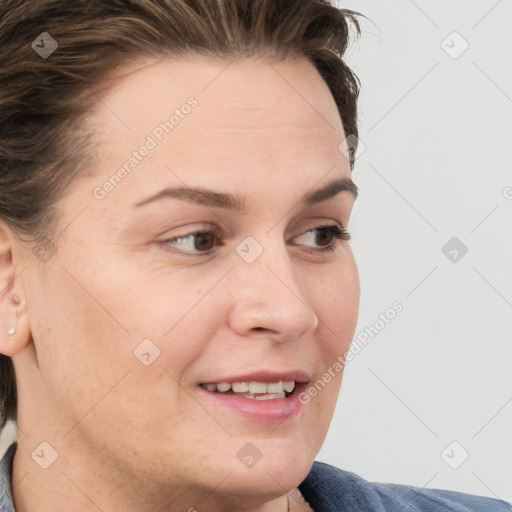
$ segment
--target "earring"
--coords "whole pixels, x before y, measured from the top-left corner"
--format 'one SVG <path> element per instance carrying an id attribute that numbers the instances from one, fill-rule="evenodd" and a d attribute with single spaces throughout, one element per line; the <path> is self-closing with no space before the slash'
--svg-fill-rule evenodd
<path id="1" fill-rule="evenodd" d="M 14 341 L 15 334 L 16 332 L 15 328 L 17 317 L 16 312 L 8 308 L 4 320 L 3 325 L 9 326 L 8 325 L 15 325 L 7 330 L 7 341 L 10 342 Z M 12 301 L 13 303 L 18 304 L 21 302 L 19 296 L 13 294 Z"/>

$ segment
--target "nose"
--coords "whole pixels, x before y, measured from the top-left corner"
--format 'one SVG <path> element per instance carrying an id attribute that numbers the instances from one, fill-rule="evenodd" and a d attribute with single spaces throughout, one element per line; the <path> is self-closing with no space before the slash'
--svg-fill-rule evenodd
<path id="1" fill-rule="evenodd" d="M 315 312 L 307 302 L 304 292 L 307 286 L 313 286 L 314 279 L 309 279 L 303 283 L 303 287 L 298 286 L 296 274 L 285 247 L 271 250 L 266 249 L 257 260 L 251 263 L 240 261 L 230 275 L 233 306 L 229 318 L 230 328 L 242 337 L 269 339 L 278 343 L 295 340 L 316 329 L 319 321 Z"/>

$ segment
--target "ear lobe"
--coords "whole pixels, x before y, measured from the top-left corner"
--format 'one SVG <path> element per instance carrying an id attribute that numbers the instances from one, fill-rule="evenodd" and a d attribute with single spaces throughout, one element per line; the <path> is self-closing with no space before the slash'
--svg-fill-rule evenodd
<path id="1" fill-rule="evenodd" d="M 16 268 L 13 262 L 11 243 L 4 223 L 0 223 L 0 354 L 11 356 L 22 350 L 26 345 L 30 338 L 30 332 L 28 324 L 28 320 L 25 309 L 25 305 L 20 297 L 20 293 L 15 293 L 16 289 L 15 284 Z"/>
<path id="2" fill-rule="evenodd" d="M 26 345 L 29 339 L 25 323 L 26 315 L 22 314 L 19 318 L 17 310 L 16 296 L 5 292 L 0 300 L 0 354 L 8 356 L 12 356 L 23 349 Z"/>

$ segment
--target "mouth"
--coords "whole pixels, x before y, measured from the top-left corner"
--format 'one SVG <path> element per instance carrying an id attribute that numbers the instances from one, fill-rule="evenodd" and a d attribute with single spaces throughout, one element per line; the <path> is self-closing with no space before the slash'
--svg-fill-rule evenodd
<path id="1" fill-rule="evenodd" d="M 300 394 L 305 391 L 312 377 L 307 372 L 295 370 L 278 372 L 264 370 L 245 375 L 231 376 L 225 376 L 217 380 L 198 383 L 199 392 L 214 405 L 232 411 L 237 415 L 241 415 L 253 422 L 281 422 L 299 416 L 304 406 L 300 399 Z"/>
<path id="2" fill-rule="evenodd" d="M 293 394 L 297 386 L 294 380 L 280 381 L 270 382 L 254 381 L 207 383 L 199 385 L 207 391 L 218 394 L 229 395 L 234 395 L 243 398 L 254 400 L 273 400 L 287 398 Z"/>

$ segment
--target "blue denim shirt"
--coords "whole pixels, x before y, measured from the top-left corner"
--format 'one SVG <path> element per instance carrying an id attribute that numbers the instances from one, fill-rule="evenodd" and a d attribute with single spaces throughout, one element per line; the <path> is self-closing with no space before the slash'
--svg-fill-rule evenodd
<path id="1" fill-rule="evenodd" d="M 397 484 L 369 482 L 351 472 L 337 468 L 321 462 L 315 462 L 311 470 L 304 481 L 298 486 L 305 500 L 311 505 L 315 512 L 512 512 L 512 504 L 504 501 L 491 498 L 477 496 L 452 491 L 422 488 Z"/>
<path id="2" fill-rule="evenodd" d="M 314 462 L 309 474 L 299 487 L 304 498 L 315 512 L 512 512 L 512 504 L 496 499 L 475 496 L 451 491 L 426 489 L 394 484 L 371 483 L 352 473 L 321 462 Z M 11 482 L 12 463 L 17 444 L 13 441 L 0 462 L 0 512 L 15 512 L 12 499 Z"/>

